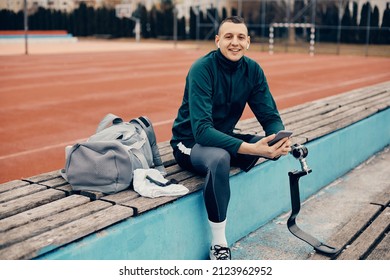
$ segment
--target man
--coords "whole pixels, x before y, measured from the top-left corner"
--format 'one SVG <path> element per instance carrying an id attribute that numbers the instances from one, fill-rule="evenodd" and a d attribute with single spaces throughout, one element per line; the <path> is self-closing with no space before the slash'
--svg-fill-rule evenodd
<path id="1" fill-rule="evenodd" d="M 276 159 L 289 153 L 291 144 L 289 138 L 284 138 L 271 147 L 267 143 L 275 137 L 275 133 L 285 128 L 282 122 L 262 69 L 258 64 L 244 55 L 250 44 L 247 26 L 241 17 L 234 16 L 226 19 L 220 24 L 218 35 L 214 36 L 217 48 L 195 62 L 187 74 L 183 100 L 172 128 L 173 135 L 171 142 L 175 159 L 181 167 L 205 176 L 204 197 L 212 237 L 210 249 L 210 259 L 230 259 L 231 255 L 225 235 L 226 215 L 230 196 L 229 173 L 231 166 L 237 166 L 246 172 L 252 168 L 260 157 Z M 246 104 L 248 104 L 268 136 L 264 137 L 249 135 L 236 134 L 232 131 L 242 115 Z"/>

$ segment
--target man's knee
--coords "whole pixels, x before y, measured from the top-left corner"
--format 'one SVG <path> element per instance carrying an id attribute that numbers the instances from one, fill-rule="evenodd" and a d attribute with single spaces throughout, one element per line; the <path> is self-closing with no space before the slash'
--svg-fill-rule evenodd
<path id="1" fill-rule="evenodd" d="M 230 169 L 230 164 L 231 158 L 230 153 L 223 149 L 216 149 L 216 151 L 208 156 L 210 156 L 209 164 L 209 168 L 215 170 L 220 170 L 229 171 Z"/>
<path id="2" fill-rule="evenodd" d="M 191 160 L 192 164 L 197 170 L 205 172 L 210 171 L 215 171 L 220 170 L 225 172 L 227 169 L 227 173 L 230 169 L 230 163 L 231 157 L 229 153 L 225 150 L 221 148 L 211 147 L 206 147 L 196 144 L 192 150 L 191 155 Z"/>

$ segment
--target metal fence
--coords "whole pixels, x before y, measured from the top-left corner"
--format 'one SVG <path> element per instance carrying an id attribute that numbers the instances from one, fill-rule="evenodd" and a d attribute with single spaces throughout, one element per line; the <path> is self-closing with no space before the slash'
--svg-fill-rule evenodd
<path id="1" fill-rule="evenodd" d="M 352 54 L 390 56 L 390 14 L 389 3 L 378 0 L 243 0 L 226 1 L 215 0 L 210 2 L 208 7 L 195 6 L 194 10 L 197 18 L 197 41 L 203 41 L 213 39 L 217 31 L 218 24 L 223 17 L 233 14 L 243 16 L 247 23 L 252 42 L 259 44 L 262 51 L 279 52 L 302 52 L 313 53 Z"/>

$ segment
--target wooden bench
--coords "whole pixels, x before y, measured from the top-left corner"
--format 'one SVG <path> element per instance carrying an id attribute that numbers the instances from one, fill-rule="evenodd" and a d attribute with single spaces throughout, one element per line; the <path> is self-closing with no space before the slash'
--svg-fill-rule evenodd
<path id="1" fill-rule="evenodd" d="M 75 192 L 57 171 L 0 184 L 0 259 L 28 259 L 39 258 L 51 252 L 95 233 L 100 237 L 106 234 L 104 230 L 128 219 L 140 217 L 149 212 L 158 210 L 162 206 L 181 199 L 183 197 L 163 197 L 154 199 L 142 197 L 131 188 L 116 194 L 106 195 L 96 192 Z M 281 115 L 287 129 L 294 131 L 293 143 L 309 143 L 384 111 L 388 112 L 390 105 L 390 82 L 387 82 L 301 105 L 281 111 Z M 168 174 L 167 179 L 174 178 L 187 187 L 190 191 L 185 197 L 202 190 L 202 178 L 180 168 L 175 162 L 168 142 L 159 143 L 160 152 Z M 236 132 L 264 134 L 262 129 L 254 118 L 240 121 L 236 128 Z M 239 169 L 234 168 L 230 171 L 232 176 L 240 173 Z M 261 165 L 268 160 L 260 159 L 257 164 Z M 102 257 L 96 255 L 97 260 Z M 268 161 L 271 165 L 275 163 Z"/>

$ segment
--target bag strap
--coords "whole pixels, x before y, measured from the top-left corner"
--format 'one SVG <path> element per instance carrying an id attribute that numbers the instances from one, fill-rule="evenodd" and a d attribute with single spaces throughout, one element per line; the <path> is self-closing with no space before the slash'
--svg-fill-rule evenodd
<path id="1" fill-rule="evenodd" d="M 140 116 L 140 117 L 130 120 L 130 122 L 134 122 L 141 126 L 141 127 L 146 135 L 152 150 L 153 162 L 155 166 L 155 168 L 159 170 L 162 174 L 166 173 L 160 154 L 155 135 L 152 123 L 151 122 L 148 118 L 144 116 Z"/>
<path id="2" fill-rule="evenodd" d="M 141 150 L 135 149 L 129 149 L 133 152 L 134 156 L 138 158 L 141 163 L 143 169 L 148 169 L 150 168 L 143 153 L 141 152 L 139 151 Z"/>
<path id="3" fill-rule="evenodd" d="M 119 117 L 111 113 L 109 113 L 102 119 L 97 128 L 96 133 L 97 133 L 112 125 L 121 123 L 123 122 L 122 118 Z"/>

